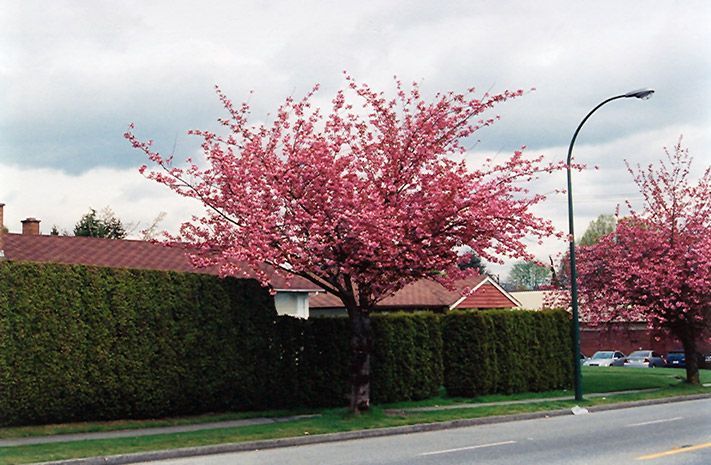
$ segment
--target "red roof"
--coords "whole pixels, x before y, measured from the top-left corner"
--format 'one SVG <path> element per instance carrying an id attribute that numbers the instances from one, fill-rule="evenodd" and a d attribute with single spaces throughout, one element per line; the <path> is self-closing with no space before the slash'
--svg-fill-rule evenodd
<path id="1" fill-rule="evenodd" d="M 218 275 L 216 267 L 204 268 L 194 267 L 190 262 L 184 248 L 169 247 L 156 243 L 132 240 L 119 240 L 87 237 L 13 234 L 4 234 L 4 252 L 7 259 L 13 261 L 45 262 L 106 267 L 186 272 Z M 272 272 L 272 288 L 279 290 L 303 290 L 314 291 L 321 289 L 303 278 L 295 277 L 287 284 L 283 277 Z M 254 274 L 247 272 L 248 277 Z"/>
<path id="2" fill-rule="evenodd" d="M 458 309 L 480 309 L 503 308 L 510 308 L 517 305 L 504 293 L 503 293 L 493 285 L 489 283 L 485 283 L 469 295 L 455 307 Z"/>
<path id="3" fill-rule="evenodd" d="M 517 302 L 511 298 L 505 291 L 492 284 L 490 279 L 485 276 L 476 275 L 467 279 L 456 282 L 454 290 L 450 290 L 433 280 L 423 279 L 407 285 L 393 295 L 385 299 L 377 305 L 378 308 L 401 309 L 432 309 L 441 310 L 453 308 L 456 303 L 456 308 L 511 308 L 517 306 Z M 342 302 L 336 297 L 327 293 L 320 293 L 309 298 L 309 307 L 313 309 L 326 309 L 343 308 Z M 469 290 L 469 294 L 461 303 L 457 304 L 465 295 L 465 290 Z"/>

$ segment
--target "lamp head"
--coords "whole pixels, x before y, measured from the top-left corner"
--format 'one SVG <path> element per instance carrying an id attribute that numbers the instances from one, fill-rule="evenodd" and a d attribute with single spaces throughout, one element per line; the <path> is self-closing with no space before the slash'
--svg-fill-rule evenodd
<path id="1" fill-rule="evenodd" d="M 650 98 L 655 91 L 653 89 L 643 88 L 645 89 L 640 89 L 628 92 L 629 93 L 624 94 L 624 98 L 632 98 L 632 97 L 641 99 L 646 100 Z"/>

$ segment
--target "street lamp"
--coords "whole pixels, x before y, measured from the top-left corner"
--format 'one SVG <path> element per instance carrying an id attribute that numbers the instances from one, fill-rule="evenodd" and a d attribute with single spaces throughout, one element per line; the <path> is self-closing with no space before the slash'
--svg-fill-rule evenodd
<path id="1" fill-rule="evenodd" d="M 575 400 L 579 401 L 583 400 L 581 376 L 580 355 L 580 334 L 578 302 L 577 275 L 575 257 L 575 247 L 572 190 L 571 165 L 572 152 L 575 141 L 582 127 L 592 114 L 602 106 L 614 100 L 625 98 L 630 98 L 649 99 L 655 91 L 651 89 L 640 89 L 612 97 L 605 100 L 599 104 L 588 113 L 578 126 L 573 136 L 569 146 L 567 157 L 567 183 L 570 249 L 570 271 L 573 329 L 574 359 L 574 376 Z"/>

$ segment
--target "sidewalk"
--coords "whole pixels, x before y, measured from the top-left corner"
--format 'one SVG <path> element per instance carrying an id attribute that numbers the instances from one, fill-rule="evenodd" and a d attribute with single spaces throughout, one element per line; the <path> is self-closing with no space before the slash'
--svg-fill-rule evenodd
<path id="1" fill-rule="evenodd" d="M 460 403 L 440 406 L 418 407 L 398 409 L 389 409 L 385 410 L 386 414 L 393 415 L 401 414 L 409 412 L 422 412 L 472 408 L 505 405 L 510 405 L 559 401 L 568 401 L 575 400 L 570 396 L 554 397 L 516 400 L 510 401 L 488 402 L 478 403 Z M 588 398 L 601 398 L 619 395 L 628 394 L 657 391 L 659 389 L 654 388 L 650 389 L 646 389 L 619 391 L 604 393 L 596 393 L 584 394 Z"/>
<path id="2" fill-rule="evenodd" d="M 43 465 L 122 465 L 217 454 L 326 443 L 422 432 L 445 430 L 453 428 L 548 418 L 574 414 L 569 408 L 524 413 L 500 415 L 398 426 L 279 438 L 168 449 L 140 452 L 118 453 L 118 455 L 96 455 L 83 458 L 71 458 L 50 462 L 42 462 Z M 301 416 L 274 418 L 262 418 L 196 425 L 126 431 L 78 434 L 9 440 L 3 442 L 14 441 L 38 440 L 45 442 L 68 441 L 78 441 L 106 437 L 134 436 L 172 432 L 191 431 L 251 424 L 286 422 L 309 416 Z M 589 413 L 670 403 L 692 401 L 711 398 L 711 393 L 700 393 L 654 399 L 631 401 L 588 407 Z M 528 402 L 544 402 L 552 399 L 533 399 L 498 402 L 492 404 L 499 405 L 516 404 Z M 433 408 L 466 408 L 489 405 L 492 403 L 479 403 L 437 407 Z M 619 395 L 621 391 L 596 395 L 594 397 Z M 556 399 L 572 400 L 570 396 Z"/>
<path id="3" fill-rule="evenodd" d="M 110 431 L 54 435 L 4 439 L 0 439 L 0 447 L 8 447 L 26 445 L 89 440 L 102 439 L 109 439 L 127 437 L 134 437 L 187 432 L 265 424 L 286 422 L 314 417 L 319 415 L 299 415 L 297 416 L 262 418 L 255 418 L 217 422 L 186 425 L 132 429 Z"/>
<path id="4" fill-rule="evenodd" d="M 314 435 L 252 441 L 170 449 L 71 459 L 49 462 L 43 462 L 43 465 L 122 465 L 217 454 L 316 444 L 413 433 L 444 430 L 453 428 L 556 417 L 556 416 L 571 415 L 571 409 L 557 409 L 537 412 L 495 416 L 393 427 L 388 427 Z M 589 407 L 590 413 L 668 403 L 691 401 L 711 398 L 711 393 L 706 393 L 627 402 Z"/>
<path id="5" fill-rule="evenodd" d="M 132 429 L 96 432 L 27 437 L 23 438 L 0 439 L 0 447 L 8 447 L 26 445 L 115 438 L 134 437 L 189 432 L 207 430 L 286 422 L 315 417 L 319 415 L 301 415 L 284 417 L 258 418 L 186 425 Z M 397 409 L 389 409 L 384 412 L 389 415 L 400 415 L 410 412 L 420 412 L 484 407 L 500 405 L 507 405 L 572 400 L 571 396 L 562 396 L 561 397 L 530 399 L 481 403 L 465 403 L 437 406 Z M 620 391 L 608 393 L 587 394 L 586 397 L 602 397 L 641 392 L 650 392 L 657 389 Z"/>

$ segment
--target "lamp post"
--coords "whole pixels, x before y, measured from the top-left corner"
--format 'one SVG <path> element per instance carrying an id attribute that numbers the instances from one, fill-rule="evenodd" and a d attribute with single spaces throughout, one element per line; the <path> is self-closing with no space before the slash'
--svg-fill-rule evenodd
<path id="1" fill-rule="evenodd" d="M 567 157 L 567 184 L 570 250 L 570 273 L 573 328 L 574 360 L 574 376 L 575 400 L 579 401 L 583 401 L 580 359 L 580 331 L 578 301 L 577 276 L 575 256 L 575 245 L 572 192 L 571 164 L 572 152 L 575 141 L 582 127 L 594 112 L 604 105 L 614 100 L 625 98 L 630 98 L 649 99 L 655 91 L 651 89 L 640 89 L 606 99 L 590 111 L 583 119 L 575 131 L 569 146 Z"/>

